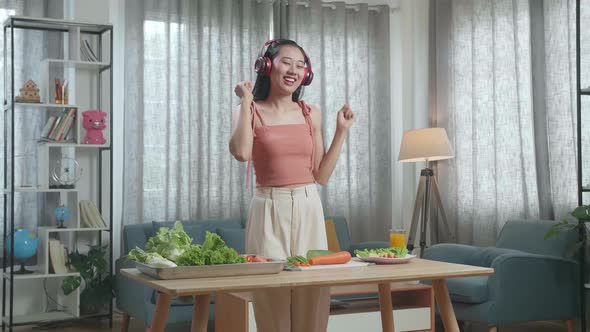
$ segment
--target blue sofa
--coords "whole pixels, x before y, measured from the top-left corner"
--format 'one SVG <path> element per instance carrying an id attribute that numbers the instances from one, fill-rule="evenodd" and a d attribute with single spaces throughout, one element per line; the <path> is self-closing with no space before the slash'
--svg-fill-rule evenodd
<path id="1" fill-rule="evenodd" d="M 493 330 L 499 326 L 519 322 L 545 320 L 571 320 L 579 317 L 579 265 L 575 258 L 570 258 L 572 250 L 577 242 L 577 231 L 573 229 L 568 231 L 558 233 L 544 241 L 544 236 L 555 221 L 537 220 L 513 220 L 507 222 L 501 230 L 495 247 L 480 247 L 456 244 L 443 244 L 435 245 L 425 250 L 424 258 L 433 260 L 495 268 L 494 274 L 488 277 L 472 277 L 447 279 L 447 284 L 457 319 L 463 321 L 474 321 L 486 324 Z"/>
<path id="2" fill-rule="evenodd" d="M 154 235 L 160 227 L 171 227 L 175 222 L 156 222 L 125 226 L 122 234 L 123 242 L 121 258 L 116 261 L 116 300 L 117 308 L 129 316 L 144 322 L 145 326 L 149 326 L 151 322 L 155 308 L 156 298 L 154 291 L 149 288 L 120 275 L 120 269 L 135 267 L 134 263 L 126 259 L 127 252 L 136 247 L 145 248 L 148 238 Z M 214 232 L 220 235 L 227 245 L 233 248 L 240 253 L 244 253 L 245 239 L 244 221 L 237 219 L 229 219 L 225 220 L 207 220 L 181 221 L 186 233 L 190 235 L 195 243 L 203 243 L 206 231 Z M 389 247 L 389 242 L 375 241 L 351 244 L 347 223 L 344 217 L 325 217 L 333 221 L 336 235 L 341 250 L 346 250 L 352 253 L 355 249 Z M 193 303 L 174 298 L 168 316 L 168 325 L 173 326 L 190 324 Z M 212 297 L 209 312 L 209 330 L 213 332 L 214 308 L 214 297 Z"/>

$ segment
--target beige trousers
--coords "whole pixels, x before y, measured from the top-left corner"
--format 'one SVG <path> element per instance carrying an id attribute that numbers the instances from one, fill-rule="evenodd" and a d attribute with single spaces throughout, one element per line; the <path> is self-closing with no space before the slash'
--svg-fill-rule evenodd
<path id="1" fill-rule="evenodd" d="M 257 188 L 251 203 L 249 216 L 246 226 L 246 252 L 269 257 L 281 258 L 298 255 L 305 256 L 309 249 L 327 249 L 327 241 L 323 211 L 320 198 L 315 184 L 295 188 L 265 187 Z M 326 332 L 329 313 L 330 295 L 329 288 L 310 287 L 306 288 L 279 288 L 254 292 L 253 303 L 258 332 Z"/>

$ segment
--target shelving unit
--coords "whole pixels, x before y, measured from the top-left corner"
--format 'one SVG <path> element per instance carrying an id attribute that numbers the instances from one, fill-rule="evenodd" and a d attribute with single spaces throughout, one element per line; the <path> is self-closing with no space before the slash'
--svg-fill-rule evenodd
<path id="1" fill-rule="evenodd" d="M 576 6 L 575 10 L 576 20 L 576 78 L 577 128 L 577 178 L 578 206 L 585 204 L 590 204 L 589 199 L 590 188 L 588 183 L 584 181 L 586 176 L 583 171 L 583 161 L 585 157 L 583 151 L 583 134 L 582 126 L 583 122 L 582 98 L 590 98 L 590 88 L 586 88 L 582 89 L 581 54 L 581 9 L 580 0 L 576 0 Z M 582 244 L 579 251 L 580 275 L 579 273 L 580 283 L 579 287 L 580 301 L 580 310 L 581 330 L 586 331 L 587 320 L 586 313 L 586 289 L 590 289 L 586 274 L 586 264 L 587 232 L 586 224 L 580 220 L 578 225 L 579 235 L 579 239 Z"/>
<path id="2" fill-rule="evenodd" d="M 83 286 L 66 296 L 61 287 L 63 280 L 69 277 L 79 277 L 80 273 L 69 267 L 66 273 L 54 273 L 52 266 L 49 239 L 58 239 L 70 252 L 77 251 L 83 253 L 92 245 L 108 245 L 107 262 L 111 277 L 113 256 L 112 249 L 112 132 L 112 85 L 113 81 L 112 64 L 112 42 L 113 34 L 111 25 L 38 18 L 11 16 L 4 22 L 4 184 L 0 190 L 4 200 L 3 229 L 11 247 L 4 246 L 2 282 L 2 327 L 12 331 L 14 326 L 34 324 L 76 319 L 84 317 L 109 318 L 112 324 L 112 300 L 105 311 L 82 316 L 80 311 Z M 19 183 L 15 175 L 16 164 L 15 145 L 24 143 L 15 141 L 15 115 L 24 112 L 40 117 L 44 124 L 50 116 L 58 116 L 65 110 L 72 110 L 73 120 L 69 134 L 60 141 L 41 141 L 41 132 L 30 138 L 37 145 L 30 161 L 36 168 L 33 183 Z M 39 77 L 38 85 L 41 103 L 14 102 L 19 89 L 28 78 L 15 78 L 15 51 L 15 43 L 19 37 L 14 32 L 19 29 L 41 31 L 46 39 L 51 36 L 60 41 L 60 52 L 45 52 L 48 57 L 36 64 L 29 64 Z M 39 241 L 36 256 L 30 259 L 26 269 L 34 272 L 30 274 L 17 274 L 20 265 L 10 253 L 14 252 L 14 232 L 25 224 L 21 216 L 15 214 L 17 195 L 32 195 L 36 203 L 37 217 L 32 230 L 30 219 L 27 230 L 35 232 Z M 82 113 L 87 110 L 99 110 L 107 113 L 106 128 L 101 131 L 107 142 L 103 144 L 84 144 L 85 131 L 82 122 Z M 106 227 L 90 227 L 84 223 L 79 206 L 81 200 L 89 200 L 97 207 L 106 223 Z M 69 104 L 55 103 L 53 78 L 66 79 L 69 83 Z M 88 39 L 99 61 L 83 61 L 80 48 L 82 39 Z M 65 224 L 66 228 L 59 228 L 53 211 L 62 204 L 70 209 L 70 215 Z M 73 184 L 64 185 L 56 174 L 67 174 L 76 168 L 76 178 Z"/>

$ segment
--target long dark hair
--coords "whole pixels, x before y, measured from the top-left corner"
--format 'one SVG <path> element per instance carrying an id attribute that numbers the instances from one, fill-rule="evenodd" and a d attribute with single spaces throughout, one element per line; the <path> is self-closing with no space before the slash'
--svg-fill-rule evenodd
<path id="1" fill-rule="evenodd" d="M 270 77 L 262 74 L 257 74 L 257 76 L 253 90 L 254 101 L 265 100 L 268 96 L 270 92 Z M 272 61 L 277 56 L 281 47 L 287 45 L 293 46 L 299 48 L 303 54 L 306 54 L 302 47 L 295 42 L 291 40 L 285 39 L 278 39 L 270 44 L 267 49 L 263 56 L 269 57 Z M 304 90 L 303 85 L 300 85 L 292 95 L 292 101 L 297 102 L 302 98 Z"/>

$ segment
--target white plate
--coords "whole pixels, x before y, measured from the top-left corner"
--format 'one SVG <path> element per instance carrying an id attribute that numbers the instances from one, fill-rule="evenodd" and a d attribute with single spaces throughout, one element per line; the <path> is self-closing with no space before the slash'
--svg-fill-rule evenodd
<path id="1" fill-rule="evenodd" d="M 377 264 L 400 264 L 409 262 L 412 258 L 416 257 L 416 255 L 413 255 L 409 254 L 402 258 L 397 258 L 375 257 L 361 257 L 357 255 L 356 257 L 366 262 L 371 262 Z"/>

